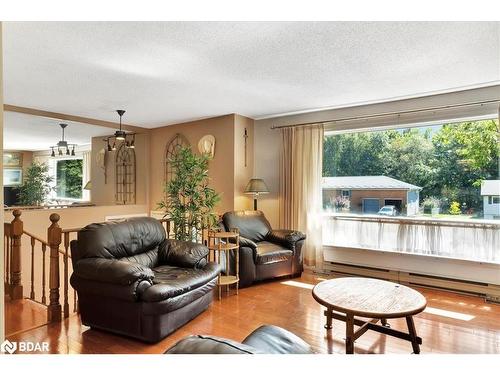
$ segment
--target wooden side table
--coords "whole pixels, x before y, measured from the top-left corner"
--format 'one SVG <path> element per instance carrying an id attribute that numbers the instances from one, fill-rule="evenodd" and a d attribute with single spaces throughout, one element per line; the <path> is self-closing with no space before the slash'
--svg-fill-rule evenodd
<path id="1" fill-rule="evenodd" d="M 216 231 L 208 231 L 208 247 L 213 253 L 213 260 L 221 265 L 222 258 L 220 253 L 224 252 L 226 275 L 219 274 L 217 284 L 219 301 L 221 298 L 221 291 L 223 286 L 226 286 L 227 295 L 229 293 L 230 285 L 236 284 L 236 294 L 238 294 L 239 284 L 239 230 L 235 228 L 228 232 Z M 230 257 L 230 253 L 235 250 L 235 275 L 229 275 Z"/>

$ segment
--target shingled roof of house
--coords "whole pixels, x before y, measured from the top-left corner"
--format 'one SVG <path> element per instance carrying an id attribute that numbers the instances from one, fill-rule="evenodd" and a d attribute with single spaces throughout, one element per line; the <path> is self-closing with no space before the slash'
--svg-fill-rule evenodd
<path id="1" fill-rule="evenodd" d="M 323 177 L 322 186 L 323 189 L 334 189 L 357 190 L 421 190 L 421 187 L 411 184 L 386 176 L 347 176 L 343 177 Z"/>

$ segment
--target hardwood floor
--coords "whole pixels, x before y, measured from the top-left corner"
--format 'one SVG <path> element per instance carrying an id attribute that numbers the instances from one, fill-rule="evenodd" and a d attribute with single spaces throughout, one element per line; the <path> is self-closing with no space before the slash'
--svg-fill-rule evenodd
<path id="1" fill-rule="evenodd" d="M 27 299 L 22 300 L 6 301 L 5 306 L 5 322 L 6 336 L 10 336 L 14 334 L 33 329 L 45 325 L 47 321 L 47 312 L 46 307 L 42 305 Z"/>
<path id="2" fill-rule="evenodd" d="M 332 333 L 328 335 L 323 327 L 325 320 L 322 307 L 311 297 L 311 287 L 325 278 L 310 274 L 305 274 L 299 279 L 284 279 L 263 283 L 240 290 L 239 295 L 224 296 L 220 302 L 215 299 L 211 307 L 199 316 L 163 340 L 153 345 L 82 326 L 78 315 L 73 315 L 61 324 L 52 324 L 9 336 L 10 341 L 48 341 L 51 353 L 162 353 L 181 338 L 191 334 L 207 334 L 225 337 L 240 341 L 256 328 L 263 324 L 274 324 L 285 328 L 295 333 L 311 344 L 318 353 L 345 353 L 344 339 L 345 333 L 345 323 L 334 320 Z M 481 298 L 422 288 L 420 290 L 428 300 L 428 308 L 414 318 L 418 335 L 423 339 L 421 354 L 432 353 L 500 353 L 500 305 L 484 302 Z M 412 353 L 411 343 L 372 332 L 368 332 L 355 342 L 355 353 Z M 388 320 L 392 327 L 401 330 L 406 330 L 406 321 L 402 319 Z"/>

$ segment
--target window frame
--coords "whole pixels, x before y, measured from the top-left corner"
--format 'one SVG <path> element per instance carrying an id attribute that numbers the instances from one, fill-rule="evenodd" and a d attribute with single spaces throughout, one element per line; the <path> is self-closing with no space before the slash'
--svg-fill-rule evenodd
<path id="1" fill-rule="evenodd" d="M 84 198 L 83 174 L 84 168 L 84 164 L 83 166 L 84 160 L 83 155 L 78 155 L 76 156 L 58 157 L 51 159 L 52 163 L 49 164 L 49 175 L 53 177 L 52 186 L 54 190 L 52 195 L 49 199 L 61 201 L 78 202 L 82 202 L 86 201 Z M 62 197 L 58 195 L 57 188 L 57 163 L 61 161 L 65 161 L 68 160 L 82 160 L 82 181 L 81 198 L 76 198 Z"/>

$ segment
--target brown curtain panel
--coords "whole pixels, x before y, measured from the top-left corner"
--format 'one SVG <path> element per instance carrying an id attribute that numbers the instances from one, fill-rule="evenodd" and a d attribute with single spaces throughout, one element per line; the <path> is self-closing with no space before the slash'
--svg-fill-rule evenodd
<path id="1" fill-rule="evenodd" d="M 323 261 L 322 236 L 322 164 L 324 129 L 323 124 L 310 126 L 285 128 L 281 129 L 282 140 L 280 156 L 280 227 L 288 229 L 300 230 L 307 235 L 304 248 L 304 264 L 310 268 L 322 269 Z"/>

